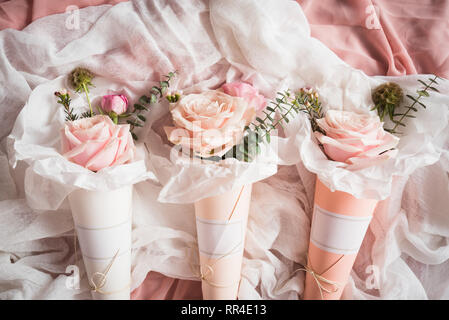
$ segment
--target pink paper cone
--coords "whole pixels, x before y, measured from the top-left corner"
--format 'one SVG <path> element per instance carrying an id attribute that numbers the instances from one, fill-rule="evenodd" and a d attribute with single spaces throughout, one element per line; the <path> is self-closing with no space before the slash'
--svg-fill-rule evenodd
<path id="1" fill-rule="evenodd" d="M 252 184 L 247 185 L 236 187 L 230 191 L 220 195 L 203 199 L 195 203 L 195 211 L 197 219 L 197 229 L 199 244 L 199 248 L 201 240 L 207 242 L 210 238 L 211 242 L 215 242 L 214 237 L 213 231 L 206 228 L 198 228 L 198 219 L 205 223 L 210 222 L 225 224 L 237 224 L 241 230 L 241 250 L 234 251 L 233 254 L 227 254 L 222 252 L 215 256 L 210 256 L 215 252 L 210 252 L 206 254 L 201 251 L 205 248 L 200 248 L 200 261 L 202 277 L 202 285 L 203 299 L 208 300 L 224 300 L 237 299 L 241 270 L 244 242 L 251 197 Z M 226 247 L 226 243 L 232 242 L 223 238 L 220 244 Z M 233 250 L 229 246 L 224 252 L 229 252 Z"/>
<path id="2" fill-rule="evenodd" d="M 308 253 L 308 261 L 303 299 L 308 300 L 318 299 L 333 300 L 340 299 L 343 290 L 346 285 L 360 246 L 369 223 L 369 219 L 374 211 L 378 201 L 370 199 L 358 199 L 347 193 L 339 191 L 331 192 L 317 177 L 315 192 L 314 209 L 311 236 Z M 356 235 L 351 240 L 352 234 Z"/>
<path id="3" fill-rule="evenodd" d="M 73 192 L 68 196 L 76 231 L 86 269 L 89 284 L 92 288 L 92 296 L 94 300 L 130 300 L 131 270 L 131 243 L 132 185 L 117 190 L 100 192 L 80 189 Z"/>

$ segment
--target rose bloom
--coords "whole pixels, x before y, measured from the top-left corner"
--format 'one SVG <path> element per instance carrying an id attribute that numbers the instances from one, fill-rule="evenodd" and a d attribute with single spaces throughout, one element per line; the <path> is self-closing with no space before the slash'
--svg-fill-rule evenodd
<path id="1" fill-rule="evenodd" d="M 89 118 L 85 118 L 74 121 L 67 121 L 61 131 L 62 139 L 62 149 L 64 157 L 73 162 L 93 171 L 98 171 L 107 167 L 123 164 L 133 160 L 135 152 L 135 148 L 128 124 L 124 125 L 115 125 L 108 116 L 97 115 Z"/>
<path id="2" fill-rule="evenodd" d="M 227 83 L 222 86 L 222 90 L 227 94 L 233 96 L 241 97 L 247 100 L 249 104 L 254 104 L 257 111 L 264 109 L 266 105 L 266 100 L 264 96 L 259 94 L 258 90 L 249 84 L 241 82 L 233 82 L 231 83 Z"/>
<path id="3" fill-rule="evenodd" d="M 195 154 L 202 157 L 221 156 L 234 146 L 240 142 L 243 136 L 245 126 L 249 124 L 254 118 L 256 113 L 254 105 L 248 103 L 245 99 L 228 95 L 220 91 L 207 91 L 199 94 L 191 94 L 184 96 L 176 103 L 171 105 L 170 109 L 175 127 L 166 127 L 164 128 L 168 138 L 172 143 L 193 150 Z"/>
<path id="4" fill-rule="evenodd" d="M 399 138 L 383 130 L 383 124 L 377 115 L 367 114 L 358 114 L 353 112 L 336 110 L 328 110 L 325 117 L 321 119 L 317 119 L 317 124 L 327 135 L 315 132 L 316 137 L 323 146 L 326 154 L 332 160 L 346 163 L 354 166 L 360 168 L 371 166 L 383 161 L 396 155 L 397 150 L 390 150 L 398 144 Z"/>
<path id="5" fill-rule="evenodd" d="M 102 110 L 108 113 L 112 111 L 119 115 L 126 112 L 128 108 L 128 100 L 126 96 L 124 95 L 105 95 L 104 97 L 103 95 L 101 102 L 101 106 Z"/>

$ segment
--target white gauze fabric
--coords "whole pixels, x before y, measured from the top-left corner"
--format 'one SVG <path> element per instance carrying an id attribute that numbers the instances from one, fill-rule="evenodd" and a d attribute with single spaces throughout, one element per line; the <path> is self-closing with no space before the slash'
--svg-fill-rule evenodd
<path id="1" fill-rule="evenodd" d="M 73 224 L 69 206 L 64 200 L 57 210 L 36 211 L 29 206 L 25 197 L 25 176 L 30 164 L 19 159 L 15 168 L 8 166 L 16 152 L 7 146 L 6 136 L 10 134 L 16 118 L 34 88 L 68 73 L 76 66 L 85 66 L 112 83 L 117 83 L 128 89 L 135 88 L 136 94 L 151 86 L 169 71 L 179 70 L 179 88 L 193 90 L 219 87 L 225 81 L 241 80 L 250 82 L 271 98 L 277 90 L 287 87 L 296 88 L 306 84 L 316 84 L 325 98 L 339 106 L 357 106 L 361 99 L 366 77 L 362 72 L 351 69 L 317 40 L 310 37 L 310 30 L 300 6 L 295 1 L 196 1 L 181 2 L 159 1 L 134 1 L 113 6 L 95 6 L 80 10 L 80 29 L 68 30 L 64 28 L 68 14 L 57 14 L 37 20 L 22 31 L 4 30 L 0 32 L 0 109 L 0 299 L 90 299 L 90 293 L 84 270 L 80 269 L 81 285 L 79 290 L 67 289 L 66 267 L 74 263 Z M 379 203 L 358 256 L 344 297 L 360 299 L 449 299 L 449 222 L 448 207 L 449 133 L 447 129 L 436 131 L 441 144 L 433 165 L 417 169 L 405 176 L 393 180 L 391 197 Z M 246 237 L 239 299 L 297 299 L 304 289 L 304 273 L 293 272 L 305 263 L 310 231 L 315 176 L 299 160 L 299 150 L 309 148 L 308 140 L 300 139 L 299 132 L 309 133 L 306 122 L 298 118 L 289 122 L 286 137 L 278 139 L 281 161 L 295 165 L 280 166 L 276 174 L 254 184 Z M 135 184 L 133 196 L 132 290 L 140 285 L 150 270 L 181 279 L 197 279 L 191 270 L 188 252 L 196 252 L 196 229 L 193 205 L 157 202 L 162 187 L 158 181 L 151 179 Z M 444 95 L 433 95 L 437 100 L 428 101 L 444 112 Z M 412 86 L 416 76 L 394 78 L 404 84 Z M 435 144 L 420 140 L 421 148 L 435 149 Z M 433 115 L 420 111 L 419 115 L 440 123 Z M 156 178 L 165 182 L 169 177 L 162 174 Z M 377 286 L 369 286 L 375 273 Z M 155 107 L 151 112 L 166 112 Z M 290 145 L 301 145 L 300 149 L 291 148 Z M 52 108 L 45 104 L 38 108 Z M 323 66 L 317 69 L 317 60 Z"/>

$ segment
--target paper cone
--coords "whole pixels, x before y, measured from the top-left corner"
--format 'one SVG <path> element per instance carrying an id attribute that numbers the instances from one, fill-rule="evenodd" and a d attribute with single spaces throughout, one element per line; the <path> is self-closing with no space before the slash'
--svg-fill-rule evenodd
<path id="1" fill-rule="evenodd" d="M 251 197 L 252 184 L 232 188 L 234 189 L 221 195 L 200 200 L 195 203 L 195 210 L 197 222 L 197 228 L 198 242 L 202 279 L 202 285 L 203 299 L 208 300 L 232 300 L 237 298 L 240 278 L 245 236 Z"/>
<path id="2" fill-rule="evenodd" d="M 317 177 L 315 192 L 314 208 L 308 255 L 308 261 L 303 299 L 308 300 L 318 299 L 333 300 L 340 299 L 343 290 L 348 281 L 351 270 L 378 201 L 370 199 L 358 199 L 347 193 L 339 191 L 331 192 Z"/>
<path id="3" fill-rule="evenodd" d="M 73 192 L 68 197 L 72 211 L 75 226 L 90 286 L 98 289 L 92 291 L 92 298 L 98 300 L 130 300 L 131 266 L 132 191 L 132 185 L 112 191 L 103 192 L 80 189 Z M 104 274 L 104 285 L 100 284 L 103 276 L 100 274 Z"/>

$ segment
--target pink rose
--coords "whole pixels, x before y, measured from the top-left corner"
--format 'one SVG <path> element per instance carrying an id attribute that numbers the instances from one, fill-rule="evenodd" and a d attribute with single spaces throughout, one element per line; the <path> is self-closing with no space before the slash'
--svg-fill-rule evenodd
<path id="1" fill-rule="evenodd" d="M 164 127 L 168 138 L 173 144 L 182 146 L 194 151 L 194 153 L 202 157 L 221 156 L 234 146 L 240 142 L 243 136 L 245 126 L 249 124 L 254 118 L 256 113 L 254 105 L 250 105 L 245 99 L 228 95 L 220 91 L 207 91 L 202 93 L 183 96 L 179 101 L 174 104 L 170 105 L 170 109 L 175 127 Z"/>
<path id="2" fill-rule="evenodd" d="M 397 150 L 390 150 L 398 144 L 399 138 L 385 131 L 378 116 L 369 114 L 359 114 L 352 112 L 336 110 L 328 110 L 325 117 L 317 120 L 317 125 L 327 134 L 324 135 L 318 132 L 314 132 L 317 138 L 323 146 L 325 152 L 328 157 L 335 161 L 343 162 L 361 167 L 365 167 L 373 165 L 384 160 L 395 156 Z"/>
<path id="3" fill-rule="evenodd" d="M 101 102 L 101 106 L 102 110 L 108 113 L 112 111 L 119 115 L 126 112 L 128 108 L 128 100 L 126 96 L 124 95 L 105 95 L 104 97 L 103 95 Z"/>
<path id="4" fill-rule="evenodd" d="M 66 122 L 64 127 L 61 131 L 62 137 L 62 150 L 64 157 L 73 162 L 93 171 L 98 171 L 104 168 L 129 162 L 133 160 L 135 152 L 135 148 L 132 137 L 129 130 L 130 125 L 115 125 L 108 116 L 97 115 L 92 117 Z"/>
<path id="5" fill-rule="evenodd" d="M 256 111 L 262 110 L 266 105 L 266 101 L 265 97 L 259 94 L 258 90 L 249 84 L 241 82 L 233 82 L 231 83 L 227 83 L 222 86 L 222 90 L 227 94 L 232 96 L 241 97 L 247 100 L 249 104 L 254 104 Z"/>

